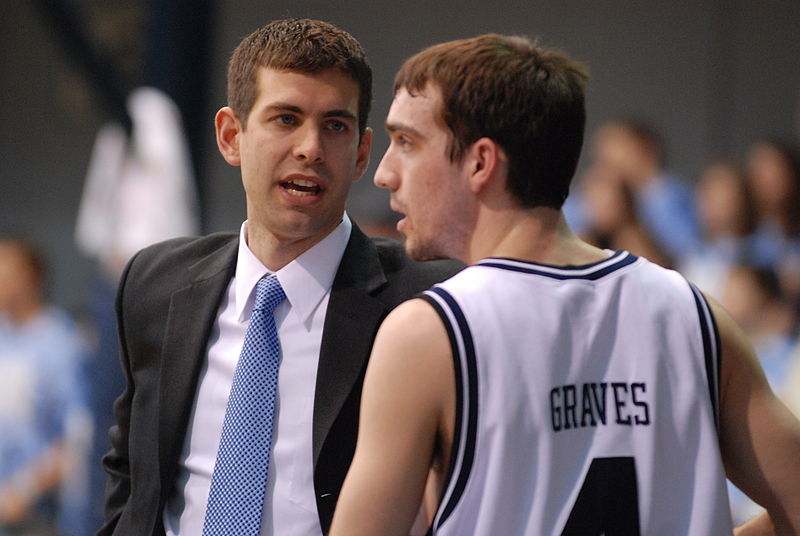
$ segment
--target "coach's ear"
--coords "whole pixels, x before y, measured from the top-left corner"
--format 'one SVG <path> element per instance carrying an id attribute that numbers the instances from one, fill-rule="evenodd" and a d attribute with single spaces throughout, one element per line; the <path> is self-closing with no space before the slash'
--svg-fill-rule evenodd
<path id="1" fill-rule="evenodd" d="M 215 117 L 215 128 L 217 145 L 221 154 L 228 163 L 234 166 L 239 166 L 241 163 L 239 143 L 239 135 L 242 130 L 242 125 L 232 108 L 225 106 L 218 111 Z"/>
<path id="2" fill-rule="evenodd" d="M 467 150 L 463 167 L 468 175 L 470 190 L 476 194 L 484 190 L 489 184 L 500 181 L 504 184 L 507 172 L 507 158 L 504 150 L 492 139 L 484 137 L 475 141 Z"/>

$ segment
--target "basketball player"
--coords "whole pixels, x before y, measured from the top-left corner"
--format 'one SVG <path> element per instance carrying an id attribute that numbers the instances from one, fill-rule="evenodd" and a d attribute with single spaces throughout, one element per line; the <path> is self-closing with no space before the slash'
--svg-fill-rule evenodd
<path id="1" fill-rule="evenodd" d="M 777 535 L 800 532 L 800 425 L 771 393 L 749 344 L 727 314 L 679 275 L 624 251 L 603 251 L 581 241 L 568 229 L 561 212 L 581 148 L 584 126 L 585 68 L 563 55 L 519 37 L 488 35 L 436 45 L 407 60 L 395 79 L 395 96 L 386 125 L 392 141 L 375 175 L 375 183 L 391 191 L 393 209 L 406 215 L 397 226 L 406 235 L 408 252 L 415 258 L 455 257 L 472 266 L 393 311 L 379 330 L 365 381 L 357 451 L 335 514 L 332 535 L 407 535 L 424 497 L 432 534 L 444 536 L 484 535 L 716 535 L 732 533 L 725 484 L 725 474 L 767 509 Z M 772 530 L 766 515 L 756 524 Z"/>

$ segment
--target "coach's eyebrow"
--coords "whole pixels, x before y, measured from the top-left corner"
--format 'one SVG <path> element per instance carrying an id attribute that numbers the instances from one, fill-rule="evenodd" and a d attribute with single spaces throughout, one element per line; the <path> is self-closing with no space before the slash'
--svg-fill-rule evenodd
<path id="1" fill-rule="evenodd" d="M 289 112 L 301 115 L 305 115 L 305 110 L 298 106 L 292 104 L 281 102 L 275 102 L 264 107 L 264 112 Z M 324 112 L 323 117 L 328 118 L 333 117 L 352 120 L 356 120 L 357 119 L 355 114 L 349 110 L 345 109 L 335 109 Z"/>
<path id="2" fill-rule="evenodd" d="M 420 131 L 409 125 L 404 123 L 396 122 L 386 122 L 385 127 L 386 131 L 390 134 L 400 131 L 408 133 L 420 139 L 425 139 L 426 137 Z"/>
<path id="3" fill-rule="evenodd" d="M 334 117 L 355 120 L 357 119 L 355 114 L 349 110 L 345 109 L 339 109 L 333 110 L 323 113 L 323 117 L 329 118 L 330 117 Z"/>
<path id="4" fill-rule="evenodd" d="M 290 104 L 281 102 L 275 102 L 277 103 L 272 103 L 264 107 L 264 112 L 290 112 L 298 114 L 302 114 L 303 110 L 299 107 L 295 105 Z"/>

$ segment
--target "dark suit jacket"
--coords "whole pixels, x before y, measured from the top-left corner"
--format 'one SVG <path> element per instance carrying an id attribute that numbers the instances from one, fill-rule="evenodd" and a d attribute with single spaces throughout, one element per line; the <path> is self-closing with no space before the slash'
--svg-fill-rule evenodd
<path id="1" fill-rule="evenodd" d="M 135 535 L 163 535 L 162 511 L 174 483 L 208 341 L 222 297 L 235 271 L 238 234 L 222 233 L 200 238 L 175 239 L 144 249 L 130 261 L 121 279 L 117 300 L 117 315 L 126 388 L 114 405 L 116 424 L 110 431 L 112 449 L 102 461 L 110 476 L 106 496 L 106 524 L 98 534 Z M 313 420 L 314 483 L 321 526 L 327 533 L 344 477 L 351 462 L 356 442 L 360 396 L 365 367 L 378 326 L 387 313 L 402 301 L 457 272 L 463 266 L 454 261 L 414 262 L 406 257 L 399 242 L 378 238 L 367 238 L 355 225 L 333 283 L 324 327 L 317 376 Z"/>

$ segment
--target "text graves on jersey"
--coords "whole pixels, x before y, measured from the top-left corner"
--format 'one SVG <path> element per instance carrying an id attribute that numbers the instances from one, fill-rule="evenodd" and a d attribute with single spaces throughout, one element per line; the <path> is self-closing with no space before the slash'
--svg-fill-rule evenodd
<path id="1" fill-rule="evenodd" d="M 599 382 L 597 383 L 571 384 L 554 387 L 550 392 L 551 421 L 554 432 L 591 426 L 595 427 L 601 425 L 645 426 L 650 424 L 650 409 L 646 398 L 647 388 L 645 382 Z"/>

